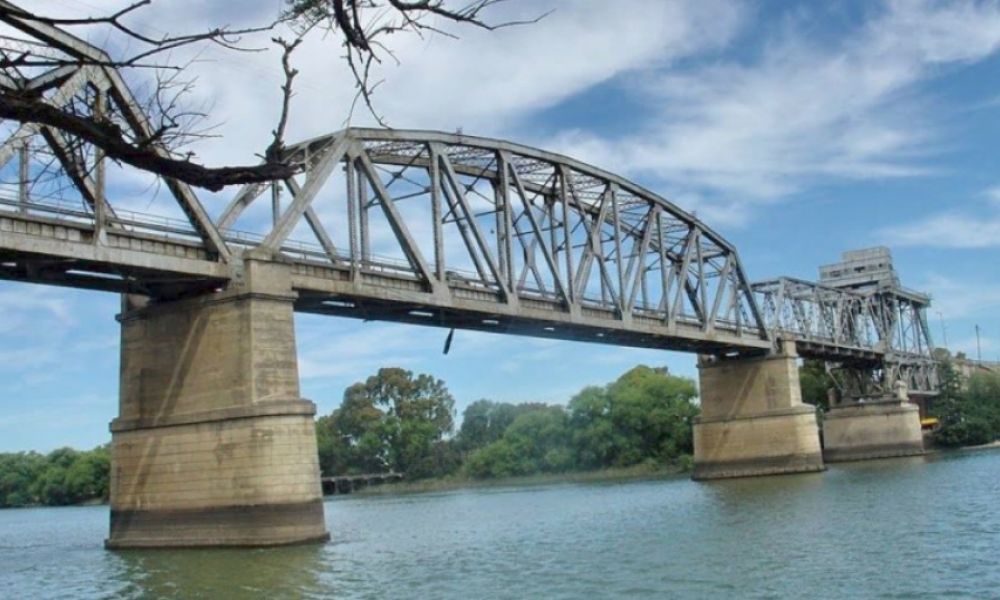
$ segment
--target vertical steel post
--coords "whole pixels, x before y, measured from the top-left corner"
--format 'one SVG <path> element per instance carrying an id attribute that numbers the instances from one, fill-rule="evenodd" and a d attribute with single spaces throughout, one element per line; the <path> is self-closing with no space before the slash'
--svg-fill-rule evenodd
<path id="1" fill-rule="evenodd" d="M 27 205 L 29 200 L 28 193 L 28 188 L 30 180 L 30 146 L 29 138 L 25 137 L 19 149 L 19 208 L 20 212 L 27 212 Z"/>

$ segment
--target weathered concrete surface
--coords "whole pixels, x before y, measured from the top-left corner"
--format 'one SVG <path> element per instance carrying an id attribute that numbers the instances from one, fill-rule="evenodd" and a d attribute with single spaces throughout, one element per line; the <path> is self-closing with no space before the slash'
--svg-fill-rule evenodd
<path id="1" fill-rule="evenodd" d="M 896 400 L 884 402 L 863 403 L 834 407 L 825 416 L 823 425 L 824 459 L 830 462 L 839 462 L 880 458 L 918 455 L 924 453 L 923 441 L 918 406 Z"/>
<path id="2" fill-rule="evenodd" d="M 111 523 L 108 547 L 274 545 L 326 539 L 314 424 L 315 405 L 300 398 L 294 337 L 292 301 L 283 267 L 247 261 L 243 282 L 227 291 L 167 304 L 126 306 L 121 317 L 122 329 L 120 415 L 112 423 Z"/>
<path id="3" fill-rule="evenodd" d="M 793 344 L 786 344 L 781 352 L 764 357 L 717 361 L 703 356 L 699 362 L 702 415 L 696 419 L 694 427 L 694 479 L 703 479 L 820 471 L 824 468 L 814 407 L 802 403 L 798 379 L 797 358 Z"/>

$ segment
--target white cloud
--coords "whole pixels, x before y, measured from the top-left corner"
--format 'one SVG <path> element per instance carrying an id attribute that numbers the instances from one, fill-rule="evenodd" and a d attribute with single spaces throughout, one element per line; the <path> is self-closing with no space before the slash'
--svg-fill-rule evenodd
<path id="1" fill-rule="evenodd" d="M 932 273 L 924 279 L 923 283 L 917 288 L 932 294 L 932 311 L 942 313 L 948 320 L 969 318 L 979 316 L 994 316 L 1000 308 L 1000 281 L 985 279 L 987 280 L 959 279 L 937 273 Z"/>
<path id="2" fill-rule="evenodd" d="M 993 206 L 1000 208 L 1000 185 L 998 185 L 990 188 L 985 191 L 984 195 Z"/>
<path id="3" fill-rule="evenodd" d="M 808 23 L 793 22 L 783 33 L 767 39 L 759 58 L 707 62 L 688 69 L 643 73 L 643 85 L 651 106 L 657 106 L 641 133 L 615 140 L 573 132 L 567 137 L 599 164 L 617 163 L 677 190 L 707 193 L 706 208 L 722 216 L 749 204 L 767 203 L 812 184 L 829 180 L 908 177 L 931 172 L 922 158 L 938 149 L 939 132 L 919 86 L 949 66 L 978 61 L 994 53 L 1000 43 L 1000 6 L 994 3 L 891 2 L 859 28 L 832 44 L 810 40 Z"/>
<path id="4" fill-rule="evenodd" d="M 538 24 L 493 32 L 465 31 L 460 42 L 437 40 L 421 49 L 409 48 L 400 69 L 388 72 L 387 90 L 380 92 L 388 116 L 395 116 L 402 126 L 455 128 L 461 126 L 502 133 L 498 125 L 558 102 L 624 72 L 661 67 L 678 58 L 720 47 L 731 39 L 741 21 L 742 12 L 736 4 L 723 0 L 694 3 L 669 3 L 656 0 L 632 0 L 625 11 L 619 3 L 596 2 L 550 3 L 519 3 L 516 18 L 522 18 L 554 6 L 554 11 Z"/>
<path id="5" fill-rule="evenodd" d="M 896 246 L 923 246 L 949 248 L 987 248 L 1000 246 L 1000 215 L 988 215 L 978 218 L 974 215 L 961 212 L 953 211 L 934 215 L 909 223 L 883 229 L 881 233 L 887 243 Z"/>
<path id="6" fill-rule="evenodd" d="M 912 221 L 882 228 L 877 232 L 877 236 L 886 243 L 896 246 L 917 246 L 960 249 L 992 248 L 1000 246 L 1000 185 L 985 190 L 982 195 L 987 199 L 986 205 L 975 211 L 955 209 L 955 208 L 925 216 Z"/>
<path id="7" fill-rule="evenodd" d="M 381 367 L 393 366 L 412 368 L 431 357 L 436 358 L 441 356 L 448 330 L 443 328 L 382 322 L 365 324 L 360 328 L 353 327 L 345 333 L 345 322 L 325 317 L 303 316 L 296 318 L 299 355 L 299 372 L 302 379 L 334 379 L 352 382 L 362 380 Z M 452 349 L 467 357 L 472 353 L 489 352 L 497 340 L 497 335 L 473 331 L 458 331 L 453 340 Z"/>
<path id="8" fill-rule="evenodd" d="M 74 321 L 72 313 L 73 303 L 62 293 L 58 290 L 39 286 L 19 285 L 11 285 L 0 288 L 0 313 L 5 317 L 0 322 L 0 331 L 19 329 L 25 317 L 38 318 L 46 321 L 55 320 L 59 325 L 64 326 L 72 325 Z"/>

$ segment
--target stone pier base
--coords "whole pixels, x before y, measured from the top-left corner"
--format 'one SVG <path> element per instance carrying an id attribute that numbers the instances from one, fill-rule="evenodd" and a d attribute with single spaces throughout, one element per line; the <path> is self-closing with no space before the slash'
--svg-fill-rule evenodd
<path id="1" fill-rule="evenodd" d="M 329 539 L 324 520 L 312 403 L 299 398 L 292 304 L 281 270 L 269 272 L 270 265 L 247 265 L 247 279 L 254 285 L 182 301 L 146 305 L 131 298 L 122 312 L 122 349 L 119 417 L 112 422 L 111 520 L 108 548 L 223 546 L 268 546 Z"/>
<path id="2" fill-rule="evenodd" d="M 700 419 L 695 426 L 695 461 L 693 479 L 708 479 L 822 471 L 824 466 L 817 436 L 817 424 L 814 409 L 809 405 L 792 410 L 719 420 Z"/>
<path id="3" fill-rule="evenodd" d="M 825 461 L 840 462 L 880 458 L 919 455 L 924 453 L 923 440 L 919 415 L 919 408 L 915 405 L 897 401 L 862 403 L 833 408 L 825 416 L 823 427 L 824 448 L 823 453 Z"/>
<path id="4" fill-rule="evenodd" d="M 786 343 L 781 352 L 764 357 L 723 360 L 701 357 L 699 364 L 702 411 L 694 426 L 694 480 L 821 471 L 824 467 L 814 407 L 802 403 L 794 345 Z"/>

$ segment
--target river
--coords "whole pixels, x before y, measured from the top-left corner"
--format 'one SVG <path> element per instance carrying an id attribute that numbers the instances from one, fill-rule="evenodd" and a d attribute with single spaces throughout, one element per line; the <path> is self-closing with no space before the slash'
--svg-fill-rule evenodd
<path id="1" fill-rule="evenodd" d="M 0 597 L 9 598 L 668 598 L 1000 598 L 1000 450 L 832 466 L 826 473 L 698 483 L 683 478 L 612 484 L 569 484 L 524 488 L 495 488 L 408 495 L 344 496 L 329 499 L 324 506 L 333 541 L 329 544 L 263 550 L 105 551 L 102 547 L 108 520 L 107 506 L 0 510 Z"/>

